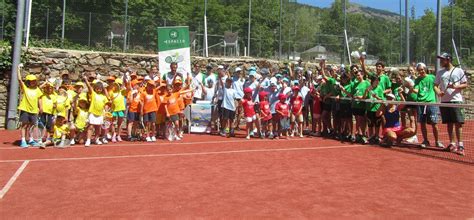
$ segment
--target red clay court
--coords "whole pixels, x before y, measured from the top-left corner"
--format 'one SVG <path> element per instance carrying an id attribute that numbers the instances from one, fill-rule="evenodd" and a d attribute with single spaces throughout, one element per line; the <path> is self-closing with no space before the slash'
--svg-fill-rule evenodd
<path id="1" fill-rule="evenodd" d="M 463 158 L 444 152 L 406 148 L 387 149 L 373 146 L 349 144 L 321 138 L 294 138 L 290 140 L 269 140 L 234 138 L 229 139 L 216 136 L 200 135 L 187 135 L 182 142 L 134 143 L 112 144 L 87 148 L 76 146 L 66 149 L 21 149 L 11 144 L 19 136 L 18 132 L 0 131 L 0 144 L 0 215 L 3 219 L 20 218 L 175 218 L 253 219 L 352 218 L 434 218 L 467 219 L 474 217 L 474 171 L 472 150 Z"/>

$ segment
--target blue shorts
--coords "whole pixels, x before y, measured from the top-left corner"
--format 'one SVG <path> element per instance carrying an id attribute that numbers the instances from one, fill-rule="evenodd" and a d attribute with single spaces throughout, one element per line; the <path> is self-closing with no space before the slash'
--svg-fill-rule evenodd
<path id="1" fill-rule="evenodd" d="M 138 112 L 128 112 L 127 116 L 127 120 L 130 122 L 140 121 L 138 120 L 140 120 L 140 116 Z"/>
<path id="2" fill-rule="evenodd" d="M 150 113 L 145 113 L 143 117 L 143 122 L 150 122 L 155 123 L 156 121 L 156 112 L 148 112 Z"/>
<path id="3" fill-rule="evenodd" d="M 440 111 L 438 106 L 432 106 L 426 105 L 428 106 L 418 106 L 418 120 L 420 123 L 437 124 L 439 120 Z"/>

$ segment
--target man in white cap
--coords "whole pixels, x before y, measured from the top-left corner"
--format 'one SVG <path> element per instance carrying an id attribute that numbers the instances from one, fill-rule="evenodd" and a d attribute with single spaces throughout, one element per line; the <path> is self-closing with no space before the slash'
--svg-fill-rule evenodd
<path id="1" fill-rule="evenodd" d="M 468 88 L 467 79 L 464 72 L 461 68 L 454 67 L 452 63 L 452 56 L 446 52 L 436 57 L 440 60 L 440 64 L 443 69 L 439 70 L 436 75 L 435 83 L 436 87 L 435 88 L 438 94 L 441 98 L 442 103 L 462 104 L 464 101 L 462 94 L 462 90 Z M 450 143 L 447 148 L 452 152 L 464 155 L 464 145 L 462 141 L 462 127 L 464 123 L 464 114 L 463 109 L 451 107 L 441 107 L 442 124 L 447 124 L 447 130 Z M 455 131 L 457 142 L 457 146 L 454 140 L 453 130 Z"/>

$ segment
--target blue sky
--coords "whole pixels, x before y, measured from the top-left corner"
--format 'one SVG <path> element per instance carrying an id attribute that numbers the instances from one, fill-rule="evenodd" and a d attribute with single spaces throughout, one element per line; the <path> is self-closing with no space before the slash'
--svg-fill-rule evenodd
<path id="1" fill-rule="evenodd" d="M 399 12 L 399 0 L 349 0 L 349 2 L 360 4 L 365 6 L 369 6 L 373 8 L 382 9 L 394 12 L 398 14 Z M 437 0 L 409 0 L 410 9 L 414 4 L 416 12 L 416 17 L 419 17 L 423 15 L 425 9 L 430 8 L 436 11 L 437 4 Z M 317 6 L 318 7 L 329 7 L 335 0 L 298 0 L 298 3 L 300 3 Z M 448 5 L 448 0 L 441 0 L 442 6 Z M 404 13 L 404 8 L 405 0 L 402 0 L 402 13 Z"/>

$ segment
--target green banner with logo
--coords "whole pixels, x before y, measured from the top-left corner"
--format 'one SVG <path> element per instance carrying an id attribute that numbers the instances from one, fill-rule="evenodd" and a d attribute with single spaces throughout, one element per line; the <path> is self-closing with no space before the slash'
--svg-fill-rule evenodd
<path id="1" fill-rule="evenodd" d="M 189 35 L 189 28 L 186 26 L 176 26 L 172 27 L 158 27 L 158 46 L 159 70 L 162 75 L 170 73 L 170 63 L 177 63 L 178 67 L 177 72 L 183 76 L 183 82 L 191 72 L 190 44 Z"/>
<path id="2" fill-rule="evenodd" d="M 177 49 L 186 48 L 190 46 L 189 39 L 189 28 L 186 26 L 178 26 L 176 27 L 159 27 L 158 30 L 158 50 L 159 52 Z"/>

